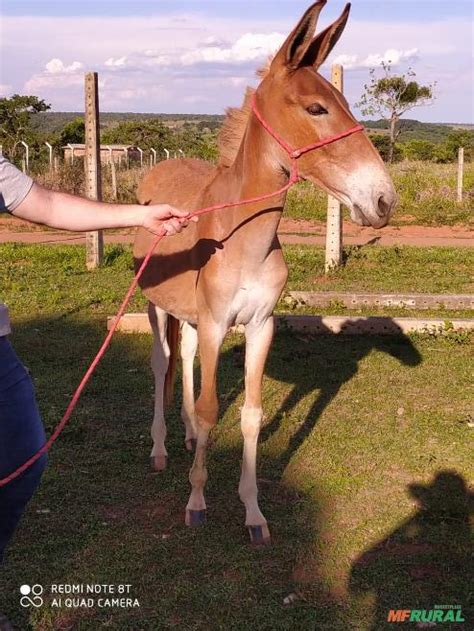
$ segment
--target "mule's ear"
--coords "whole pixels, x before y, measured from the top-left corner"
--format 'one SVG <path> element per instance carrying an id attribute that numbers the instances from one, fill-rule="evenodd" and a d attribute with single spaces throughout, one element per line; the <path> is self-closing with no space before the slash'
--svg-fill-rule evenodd
<path id="1" fill-rule="evenodd" d="M 290 34 L 277 53 L 274 58 L 271 65 L 274 67 L 279 66 L 286 66 L 292 69 L 296 69 L 300 64 L 301 60 L 304 56 L 307 49 L 311 42 L 314 35 L 319 14 L 327 0 L 319 0 L 309 7 L 294 30 Z"/>
<path id="2" fill-rule="evenodd" d="M 350 11 L 351 4 L 347 3 L 342 13 L 337 20 L 318 35 L 314 39 L 306 50 L 301 61 L 301 65 L 312 66 L 316 69 L 322 65 L 338 41 L 346 25 Z"/>

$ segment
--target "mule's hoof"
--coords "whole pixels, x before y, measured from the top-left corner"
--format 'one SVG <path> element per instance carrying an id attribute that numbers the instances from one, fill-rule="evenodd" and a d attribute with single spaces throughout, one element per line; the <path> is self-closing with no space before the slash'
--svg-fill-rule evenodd
<path id="1" fill-rule="evenodd" d="M 271 541 L 271 539 L 268 527 L 265 523 L 264 525 L 248 526 L 248 528 L 252 545 L 268 545 Z"/>
<path id="2" fill-rule="evenodd" d="M 186 515 L 185 522 L 187 526 L 191 527 L 195 527 L 203 525 L 206 521 L 206 509 L 198 510 L 186 509 Z"/>
<path id="3" fill-rule="evenodd" d="M 167 456 L 163 455 L 158 455 L 154 456 L 150 456 L 150 464 L 152 471 L 156 472 L 165 470 L 167 467 L 167 460 L 168 460 Z"/>
<path id="4" fill-rule="evenodd" d="M 194 438 L 190 438 L 192 439 L 188 439 L 185 441 L 185 445 L 188 452 L 194 453 L 196 449 L 197 444 L 197 440 Z"/>

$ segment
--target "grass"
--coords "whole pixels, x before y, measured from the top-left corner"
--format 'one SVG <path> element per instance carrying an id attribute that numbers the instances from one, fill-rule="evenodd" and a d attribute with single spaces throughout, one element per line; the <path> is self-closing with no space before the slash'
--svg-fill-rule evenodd
<path id="1" fill-rule="evenodd" d="M 401 292 L 430 293 L 472 293 L 474 289 L 472 274 L 474 263 L 474 250 L 469 248 L 395 246 L 391 247 L 371 246 L 347 246 L 344 250 L 344 266 L 326 276 L 324 272 L 324 249 L 320 247 L 288 245 L 283 248 L 290 272 L 287 286 L 287 290 L 330 291 L 367 291 L 391 293 Z M 91 306 L 96 309 L 100 303 L 105 310 L 112 308 L 129 283 L 132 266 L 131 247 L 121 245 L 106 246 L 104 268 L 89 273 L 84 269 L 84 248 L 76 245 L 32 245 L 8 243 L 0 245 L 3 264 L 4 283 L 3 292 L 15 291 L 15 301 L 30 301 L 28 284 L 34 283 L 42 293 L 36 297 L 33 307 L 42 311 L 46 308 L 63 305 L 63 299 L 72 289 L 82 298 L 84 307 Z M 130 309 L 143 307 L 144 301 L 138 295 Z"/>
<path id="2" fill-rule="evenodd" d="M 248 545 L 237 490 L 241 452 L 239 409 L 243 401 L 243 339 L 234 333 L 225 341 L 219 371 L 220 420 L 209 452 L 208 523 L 204 529 L 187 530 L 182 523 L 188 492 L 187 474 L 191 461 L 183 446 L 183 434 L 177 405 L 168 412 L 170 468 L 159 476 L 147 472 L 150 443 L 148 435 L 152 412 L 152 381 L 149 366 L 151 339 L 145 335 L 118 335 L 84 394 L 69 426 L 51 453 L 47 473 L 22 522 L 0 575 L 0 608 L 24 631 L 169 630 L 311 629 L 332 631 L 390 629 L 385 619 L 390 608 L 431 608 L 436 604 L 460 604 L 467 615 L 470 586 L 469 500 L 465 482 L 472 479 L 472 378 L 467 367 L 472 349 L 469 336 L 355 337 L 309 337 L 281 333 L 276 336 L 266 370 L 264 389 L 265 422 L 259 446 L 259 481 L 261 505 L 272 529 L 273 546 L 255 550 Z M 41 411 L 49 434 L 58 421 L 75 386 L 104 335 L 104 315 L 114 310 L 130 277 L 128 252 L 108 247 L 106 267 L 91 273 L 84 272 L 82 247 L 1 246 L 0 250 L 6 279 L 1 296 L 11 304 L 14 323 L 13 343 L 34 376 Z M 131 597 L 139 599 L 140 608 L 53 608 L 49 586 L 54 583 L 130 584 Z M 45 585 L 45 606 L 33 611 L 19 606 L 19 586 L 24 583 Z M 142 299 L 136 298 L 132 309 L 142 307 Z M 291 594 L 291 605 L 283 602 Z"/>
<path id="3" fill-rule="evenodd" d="M 473 220 L 474 168 L 472 163 L 465 164 L 464 185 L 464 198 L 462 202 L 456 202 L 456 164 L 436 164 L 418 161 L 405 161 L 388 167 L 400 200 L 391 222 L 392 225 L 407 225 L 411 224 L 433 226 L 464 224 L 471 225 Z M 308 183 L 302 183 L 289 191 L 285 212 L 287 217 L 325 222 L 327 211 L 327 196 L 320 190 Z M 349 220 L 349 213 L 345 208 L 344 217 Z"/>
<path id="4" fill-rule="evenodd" d="M 413 224 L 434 226 L 464 224 L 471 225 L 473 220 L 474 178 L 474 163 L 466 163 L 464 177 L 464 200 L 460 203 L 456 201 L 456 164 L 439 164 L 417 161 L 405 161 L 388 167 L 400 200 L 396 213 L 391 221 L 392 225 L 408 225 Z M 302 183 L 292 188 L 288 195 L 285 211 L 285 216 L 293 218 L 325 222 L 327 211 L 327 195 L 309 183 Z M 37 181 L 47 187 L 77 194 L 84 194 L 84 176 L 82 163 L 78 162 L 74 166 L 66 165 L 56 173 L 46 172 L 37 176 Z M 117 169 L 118 201 L 125 203 L 135 202 L 136 190 L 147 169 L 134 168 L 129 170 Z M 103 196 L 106 201 L 113 201 L 110 170 L 106 165 L 103 169 Z M 0 216 L 0 226 L 6 222 L 12 224 L 12 219 Z M 345 217 L 348 218 L 348 212 L 344 209 Z"/>
<path id="5" fill-rule="evenodd" d="M 391 247 L 367 246 L 345 246 L 344 251 L 344 266 L 326 276 L 324 272 L 324 249 L 320 247 L 302 246 L 285 246 L 285 255 L 290 271 L 288 288 L 296 290 L 331 291 L 353 291 L 437 293 L 471 293 L 474 288 L 472 273 L 474 262 L 474 250 L 468 248 L 395 246 Z"/>

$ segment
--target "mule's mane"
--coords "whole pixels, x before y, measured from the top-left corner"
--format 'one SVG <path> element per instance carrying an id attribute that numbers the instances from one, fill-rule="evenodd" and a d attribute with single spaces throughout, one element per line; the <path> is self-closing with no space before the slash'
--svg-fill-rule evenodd
<path id="1" fill-rule="evenodd" d="M 255 91 L 254 88 L 247 87 L 245 92 L 243 104 L 240 108 L 232 107 L 226 109 L 226 117 L 218 135 L 219 165 L 221 166 L 228 167 L 232 165 L 236 157 L 244 136 L 251 110 L 251 98 Z M 257 71 L 257 75 L 262 79 L 268 74 L 270 67 L 271 59 L 269 59 L 266 65 Z"/>

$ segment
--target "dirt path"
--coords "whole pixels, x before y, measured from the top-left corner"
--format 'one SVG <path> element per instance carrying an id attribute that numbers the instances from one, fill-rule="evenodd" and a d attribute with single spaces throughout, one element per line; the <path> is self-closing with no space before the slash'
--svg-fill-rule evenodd
<path id="1" fill-rule="evenodd" d="M 470 230 L 465 226 L 453 226 L 431 227 L 414 225 L 410 226 L 389 226 L 379 230 L 358 226 L 350 222 L 344 222 L 343 232 L 345 244 L 354 245 L 374 244 L 383 245 L 441 246 L 474 247 L 474 231 Z M 64 232 L 56 232 L 39 230 L 27 231 L 25 223 L 13 224 L 9 222 L 0 224 L 0 243 L 11 242 L 55 244 L 82 244 L 86 241 L 83 235 Z M 324 223 L 284 218 L 281 222 L 279 232 L 280 238 L 283 243 L 295 244 L 324 245 L 325 241 L 325 227 Z M 133 243 L 133 231 L 125 231 L 117 234 L 106 234 L 106 243 Z"/>

